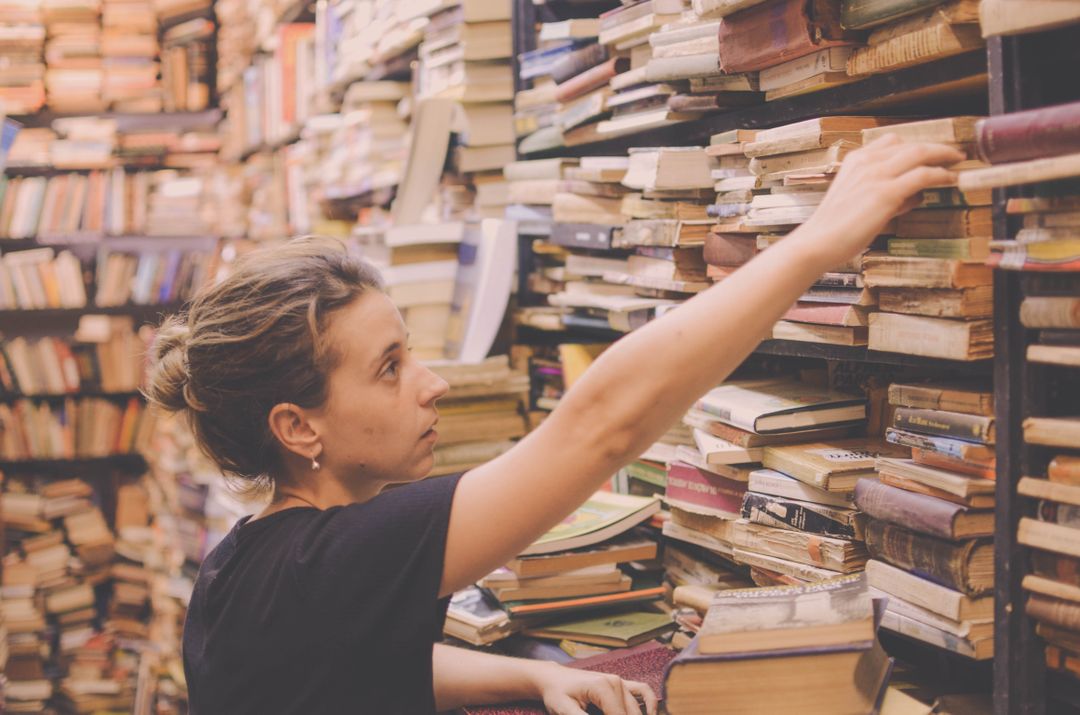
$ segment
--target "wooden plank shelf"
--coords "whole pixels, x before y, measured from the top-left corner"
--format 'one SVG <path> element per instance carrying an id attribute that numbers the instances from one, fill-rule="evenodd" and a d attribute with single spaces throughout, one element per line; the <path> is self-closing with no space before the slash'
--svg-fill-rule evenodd
<path id="1" fill-rule="evenodd" d="M 65 325 L 75 325 L 82 315 L 130 316 L 139 324 L 159 322 L 163 316 L 178 312 L 185 306 L 181 302 L 155 305 L 132 305 L 105 307 L 88 306 L 84 308 L 70 308 L 11 310 L 0 310 L 0 332 L 10 334 L 42 332 Z"/>
<path id="2" fill-rule="evenodd" d="M 142 393 L 138 391 L 108 391 L 93 389 L 87 389 L 73 393 L 51 394 L 33 394 L 29 395 L 17 394 L 0 395 L 0 403 L 9 403 L 19 400 L 24 400 L 50 402 L 56 402 L 71 398 L 77 399 L 90 398 L 122 399 L 141 398 Z"/>
<path id="3" fill-rule="evenodd" d="M 92 475 L 100 474 L 104 471 L 113 470 L 136 472 L 147 469 L 147 462 L 141 453 L 126 453 L 97 457 L 84 457 L 68 459 L 46 459 L 12 460 L 0 459 L 0 471 L 12 474 L 33 473 L 84 476 L 80 472 L 84 471 Z"/>

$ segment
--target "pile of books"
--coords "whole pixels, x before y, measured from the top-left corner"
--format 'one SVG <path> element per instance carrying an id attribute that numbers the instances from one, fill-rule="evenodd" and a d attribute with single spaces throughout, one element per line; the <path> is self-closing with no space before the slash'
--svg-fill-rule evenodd
<path id="1" fill-rule="evenodd" d="M 16 0 L 0 3 L 0 54 L 5 58 L 6 64 L 0 71 L 0 103 L 6 114 L 29 114 L 39 111 L 45 102 L 45 67 L 42 56 L 46 40 L 46 30 L 39 1 L 23 2 Z"/>
<path id="2" fill-rule="evenodd" d="M 995 438 L 992 393 L 982 386 L 919 384 L 891 384 L 888 398 L 895 408 L 894 425 L 887 432 L 888 441 L 912 448 L 912 459 L 881 458 L 878 462 L 879 481 L 861 480 L 856 488 L 856 505 L 870 517 L 866 527 L 866 542 L 873 560 L 866 566 L 870 583 L 889 598 L 882 627 L 974 659 L 985 659 L 993 656 L 993 574 Z"/>
<path id="3" fill-rule="evenodd" d="M 835 713 L 867 713 L 877 711 L 892 671 L 892 662 L 877 643 L 875 608 L 863 574 L 830 579 L 819 584 L 725 591 L 714 596 L 696 639 L 675 658 L 664 677 L 665 706 L 672 715 L 715 713 L 720 699 L 725 713 L 781 712 L 790 706 L 792 696 L 797 692 L 800 712 L 828 715 Z"/>
<path id="4" fill-rule="evenodd" d="M 51 248 L 42 248 L 4 253 L 0 265 L 0 309 L 83 308 L 87 303 L 86 289 L 83 280 L 82 266 L 78 258 L 68 250 L 57 253 Z"/>
<path id="5" fill-rule="evenodd" d="M 103 96 L 104 78 L 102 51 L 101 3 L 93 0 L 72 3 L 50 2 L 43 3 L 44 16 L 48 38 L 45 45 L 45 58 L 47 65 L 45 80 L 48 107 L 54 111 L 96 113 L 108 108 Z"/>
<path id="6" fill-rule="evenodd" d="M 104 0 L 102 4 L 102 49 L 104 73 L 102 88 L 102 100 L 116 112 L 161 112 L 162 101 L 158 79 L 158 19 L 153 4 L 148 0 Z"/>
<path id="7" fill-rule="evenodd" d="M 7 483 L 0 504 L 7 530 L 3 583 L 0 594 L 6 616 L 8 659 L 4 695 L 8 712 L 43 712 L 47 701 L 55 695 L 56 703 L 78 713 L 97 708 L 132 708 L 137 668 L 131 669 L 116 641 L 115 627 L 109 615 L 123 597 L 124 585 L 113 580 L 118 561 L 115 537 L 95 502 L 95 491 L 80 478 L 38 483 L 22 481 Z M 98 601 L 98 592 L 111 592 L 111 596 Z M 125 518 L 122 508 L 116 517 Z"/>
<path id="8" fill-rule="evenodd" d="M 22 399 L 6 404 L 0 404 L 0 421 L 5 427 L 0 439 L 4 459 L 10 461 L 90 458 L 145 452 L 152 438 L 156 416 L 138 397 L 122 402 L 101 398 L 69 398 L 61 402 Z"/>
<path id="9" fill-rule="evenodd" d="M 161 89 L 163 96 L 163 106 L 166 111 L 200 111 L 210 106 L 211 94 L 210 90 L 214 68 L 211 64 L 215 26 L 212 20 L 205 18 L 197 18 L 170 27 L 161 34 Z"/>
<path id="10" fill-rule="evenodd" d="M 527 373 L 512 369 L 506 355 L 491 357 L 478 364 L 439 362 L 429 363 L 429 367 L 450 385 L 449 393 L 439 401 L 439 438 L 434 451 L 433 475 L 461 472 L 484 463 L 498 456 L 513 446 L 513 441 L 526 435 L 527 425 L 523 410 L 527 407 L 529 381 Z"/>
<path id="11" fill-rule="evenodd" d="M 0 394 L 33 396 L 38 395 L 56 395 L 96 389 L 108 392 L 136 391 L 142 382 L 145 346 L 143 339 L 134 332 L 131 319 L 126 317 L 94 317 L 84 316 L 80 330 L 70 338 L 51 336 L 28 339 L 22 336 L 11 338 L 0 344 Z"/>
<path id="12" fill-rule="evenodd" d="M 961 191 L 954 188 L 927 191 L 922 207 L 898 217 L 885 254 L 873 253 L 864 260 L 864 277 L 868 287 L 878 289 L 879 312 L 870 318 L 869 348 L 965 361 L 987 358 L 993 354 L 992 321 L 993 308 L 991 270 L 985 265 L 992 231 L 989 205 L 991 200 L 990 191 Z M 965 150 L 971 158 L 975 156 L 974 142 L 976 117 L 955 117 L 866 129 L 862 135 L 866 143 L 888 132 L 906 141 L 927 141 L 951 144 Z M 986 165 L 978 159 L 970 158 L 954 169 L 967 172 Z"/>
<path id="13" fill-rule="evenodd" d="M 674 628 L 669 614 L 641 608 L 663 595 L 664 588 L 645 575 L 634 576 L 635 570 L 625 565 L 655 559 L 659 553 L 656 541 L 635 527 L 649 520 L 660 509 L 660 502 L 654 498 L 620 495 L 602 491 L 597 493 L 565 521 L 548 532 L 513 561 L 485 577 L 477 585 L 481 593 L 467 592 L 456 599 L 448 612 L 447 633 L 471 642 L 488 641 L 521 631 L 533 637 L 603 647 L 623 647 L 646 641 Z"/>

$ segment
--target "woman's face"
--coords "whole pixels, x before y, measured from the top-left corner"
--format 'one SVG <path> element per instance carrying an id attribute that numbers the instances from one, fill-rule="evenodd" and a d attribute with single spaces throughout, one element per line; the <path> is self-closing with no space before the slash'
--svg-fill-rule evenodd
<path id="1" fill-rule="evenodd" d="M 386 482 L 409 482 L 425 477 L 433 465 L 432 451 L 437 439 L 434 427 L 437 420 L 436 401 L 448 391 L 447 383 L 413 358 L 408 349 L 408 336 L 398 310 L 386 295 L 371 289 L 331 318 L 328 337 L 339 358 L 328 379 L 328 398 L 323 406 L 311 412 L 313 422 L 319 430 L 322 448 L 318 461 L 346 479 L 354 476 Z"/>

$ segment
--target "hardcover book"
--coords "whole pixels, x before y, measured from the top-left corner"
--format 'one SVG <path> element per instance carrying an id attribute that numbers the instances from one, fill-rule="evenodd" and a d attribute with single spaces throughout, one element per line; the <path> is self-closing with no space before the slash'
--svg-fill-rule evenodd
<path id="1" fill-rule="evenodd" d="M 855 503 L 860 510 L 871 517 L 896 524 L 921 533 L 955 541 L 971 538 L 992 536 L 994 528 L 994 514 L 990 511 L 975 511 L 964 506 L 929 496 L 906 491 L 872 480 L 863 479 L 857 483 L 855 491 Z"/>
<path id="2" fill-rule="evenodd" d="M 841 424 L 865 419 L 866 401 L 853 395 L 822 389 L 799 383 L 786 381 L 780 382 L 743 384 L 731 383 L 713 389 L 697 403 L 698 408 L 735 427 L 757 433 L 789 432 L 807 428 Z"/>

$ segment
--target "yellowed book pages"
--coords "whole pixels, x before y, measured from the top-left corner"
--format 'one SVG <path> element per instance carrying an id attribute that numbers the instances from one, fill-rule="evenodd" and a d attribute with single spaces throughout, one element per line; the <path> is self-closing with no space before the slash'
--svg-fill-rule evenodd
<path id="1" fill-rule="evenodd" d="M 1018 530 L 1018 540 L 1022 545 L 1075 557 L 1080 557 L 1080 538 L 1077 538 L 1078 530 L 1070 527 L 1044 522 L 1030 518 L 1022 518 Z"/>
<path id="2" fill-rule="evenodd" d="M 1027 359 L 1031 362 L 1046 364 L 1053 364 L 1080 367 L 1080 347 L 1066 346 L 1034 345 L 1029 345 L 1027 352 Z"/>
<path id="3" fill-rule="evenodd" d="M 1023 425 L 1025 441 L 1031 444 L 1036 444 L 1068 448 L 1074 448 L 1080 441 L 1080 417 L 1063 417 L 1059 418 L 1041 417 L 1030 417 L 1025 419 Z"/>
<path id="4" fill-rule="evenodd" d="M 1080 587 L 1033 574 L 1029 574 L 1023 578 L 1022 587 L 1030 592 L 1080 603 Z"/>
<path id="5" fill-rule="evenodd" d="M 917 65 L 931 60 L 947 57 L 980 47 L 984 44 L 977 25 L 952 25 L 941 23 L 887 40 L 879 44 L 857 49 L 848 60 L 848 74 L 854 77 L 870 75 Z"/>
<path id="6" fill-rule="evenodd" d="M 887 313 L 875 313 L 870 316 L 869 349 L 938 358 L 966 361 L 993 357 L 993 322 L 989 320 L 964 321 Z"/>
<path id="7" fill-rule="evenodd" d="M 1080 20 L 1080 0 L 983 0 L 980 6 L 980 24 L 984 37 L 1017 34 L 1061 26 Z"/>
<path id="8" fill-rule="evenodd" d="M 887 690 L 880 709 L 880 715 L 930 715 L 933 710 L 932 706 L 923 703 L 902 691 L 890 686 Z"/>

